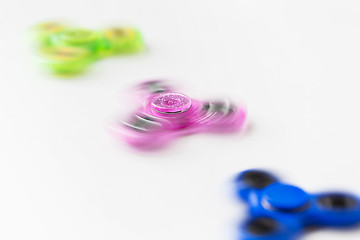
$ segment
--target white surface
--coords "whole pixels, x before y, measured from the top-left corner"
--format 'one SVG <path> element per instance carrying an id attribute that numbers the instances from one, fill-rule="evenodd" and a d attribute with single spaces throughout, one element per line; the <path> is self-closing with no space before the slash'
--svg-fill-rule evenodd
<path id="1" fill-rule="evenodd" d="M 1 55 L 0 110 L 0 227 L 0 238 L 6 240 L 23 239 L 50 240 L 116 240 L 169 240 L 200 239 L 217 240 L 234 239 L 235 224 L 245 217 L 245 206 L 235 201 L 231 193 L 230 179 L 241 170 L 257 167 L 273 170 L 281 175 L 285 181 L 299 185 L 310 192 L 332 189 L 348 190 L 360 195 L 359 145 L 360 127 L 359 101 L 360 27 L 360 3 L 356 1 L 270 1 L 150 0 L 52 1 L 36 0 L 19 2 L 2 0 L 0 4 Z M 242 97 L 248 108 L 251 131 L 243 135 L 220 136 L 212 135 L 195 135 L 179 139 L 163 151 L 141 154 L 116 141 L 107 133 L 106 125 L 121 109 L 121 94 L 135 82 L 156 77 L 175 80 L 192 96 L 198 98 L 222 96 Z M 71 80 L 58 79 L 37 69 L 32 59 L 25 33 L 32 24 L 52 18 L 64 19 L 84 27 L 99 28 L 111 23 L 130 23 L 141 28 L 149 47 L 148 53 L 136 56 L 107 59 L 93 65 L 87 75 Z M 309 240 L 359 239 L 360 230 L 345 232 L 328 230 L 315 232 L 303 238 Z"/>

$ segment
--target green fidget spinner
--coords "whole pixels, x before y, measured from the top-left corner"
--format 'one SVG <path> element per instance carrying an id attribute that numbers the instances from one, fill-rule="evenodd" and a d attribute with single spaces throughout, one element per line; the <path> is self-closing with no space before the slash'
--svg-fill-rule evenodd
<path id="1" fill-rule="evenodd" d="M 40 54 L 45 65 L 56 73 L 63 74 L 77 74 L 83 72 L 90 63 L 98 59 L 110 56 L 135 53 L 144 49 L 144 44 L 140 32 L 134 29 L 127 27 L 123 27 L 111 28 L 100 31 L 93 31 L 85 29 L 69 27 L 59 23 L 53 23 L 49 22 L 40 24 L 36 28 L 37 40 L 40 44 Z"/>

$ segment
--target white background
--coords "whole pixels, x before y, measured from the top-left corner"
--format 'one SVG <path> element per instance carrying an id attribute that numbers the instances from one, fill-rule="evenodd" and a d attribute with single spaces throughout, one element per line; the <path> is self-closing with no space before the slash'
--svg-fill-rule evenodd
<path id="1" fill-rule="evenodd" d="M 0 238 L 4 240 L 103 240 L 189 240 L 197 239 L 218 240 L 234 239 L 236 224 L 245 217 L 246 207 L 232 196 L 231 180 L 237 172 L 253 167 L 273 170 L 286 181 L 298 185 L 311 192 L 333 189 L 350 191 L 360 195 L 359 144 L 360 128 L 359 95 L 360 35 L 360 5 L 358 1 L 305 0 L 301 1 L 187 0 L 114 0 L 10 1 L 0 0 L 0 66 L 1 70 L 0 93 Z M 177 82 L 188 95 L 200 99 L 208 97 L 229 96 L 242 99 L 248 107 L 250 129 L 247 133 L 221 136 L 202 134 L 179 138 L 165 150 L 141 154 L 109 136 L 107 125 L 124 108 L 136 107 L 123 99 L 125 91 L 136 82 L 153 78 L 169 79 Z M 36 65 L 29 36 L 29 26 L 50 19 L 63 19 L 83 27 L 98 29 L 113 23 L 134 25 L 143 31 L 149 51 L 140 55 L 107 59 L 94 63 L 86 75 L 73 79 L 59 79 L 45 72 Z M 306 235 L 303 239 L 312 240 L 359 239 L 360 230 L 344 231 L 324 230 Z"/>

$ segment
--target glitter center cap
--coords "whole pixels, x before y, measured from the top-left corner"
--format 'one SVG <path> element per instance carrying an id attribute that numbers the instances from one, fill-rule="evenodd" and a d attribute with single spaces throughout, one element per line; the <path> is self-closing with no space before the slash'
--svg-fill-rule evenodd
<path id="1" fill-rule="evenodd" d="M 60 33 L 60 35 L 59 35 L 61 40 L 71 44 L 75 44 L 88 43 L 93 41 L 96 39 L 96 35 L 95 33 L 88 30 L 82 29 L 70 29 Z"/>
<path id="2" fill-rule="evenodd" d="M 159 112 L 164 113 L 172 113 L 183 112 L 189 109 L 191 105 L 191 101 L 189 97 L 183 94 L 179 93 L 166 93 L 160 95 L 156 97 L 152 100 L 152 105 L 153 109 Z"/>

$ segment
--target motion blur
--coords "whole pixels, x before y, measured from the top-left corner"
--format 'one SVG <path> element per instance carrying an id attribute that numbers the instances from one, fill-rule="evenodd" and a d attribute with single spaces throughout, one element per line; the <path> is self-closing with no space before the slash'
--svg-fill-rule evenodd
<path id="1" fill-rule="evenodd" d="M 78 27 L 70 26 L 56 22 L 46 22 L 38 25 L 34 28 L 37 43 L 42 63 L 55 73 L 61 75 L 73 75 L 81 73 L 87 68 L 90 63 L 103 58 L 116 55 L 130 54 L 138 52 L 144 49 L 144 45 L 141 34 L 138 30 L 128 27 L 114 27 L 96 31 L 86 29 Z"/>
<path id="2" fill-rule="evenodd" d="M 136 88 L 138 97 L 143 104 L 127 120 L 116 124 L 112 127 L 115 135 L 129 144 L 137 148 L 148 149 L 157 148 L 165 145 L 177 136 L 207 131 L 218 132 L 231 132 L 238 131 L 243 126 L 246 116 L 246 111 L 242 106 L 232 103 L 227 100 L 207 101 L 201 101 L 193 99 L 182 93 L 175 91 L 173 87 L 162 81 L 148 81 L 141 84 Z"/>

